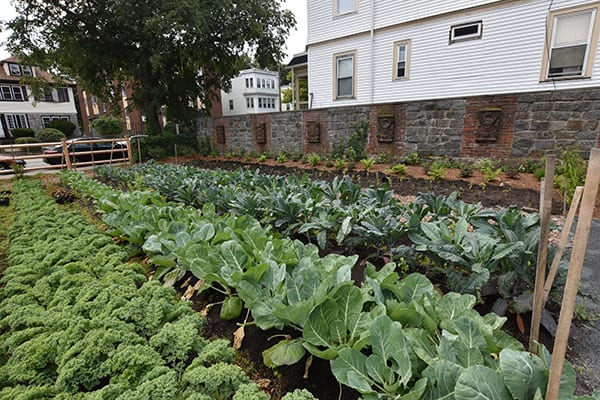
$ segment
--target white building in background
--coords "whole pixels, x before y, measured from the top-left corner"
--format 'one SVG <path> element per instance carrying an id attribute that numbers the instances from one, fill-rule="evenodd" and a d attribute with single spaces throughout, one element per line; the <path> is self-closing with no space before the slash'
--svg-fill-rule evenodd
<path id="1" fill-rule="evenodd" d="M 59 119 L 68 120 L 78 126 L 77 111 L 75 104 L 75 83 L 67 81 L 57 81 L 55 77 L 35 66 L 22 65 L 17 58 L 12 57 L 0 61 L 0 139 L 10 139 L 12 130 L 16 128 L 30 128 L 36 131 L 46 127 L 52 120 Z M 34 101 L 31 91 L 23 82 L 23 77 L 36 77 L 45 79 L 50 85 L 45 91 L 39 101 Z"/>
<path id="2" fill-rule="evenodd" d="M 308 65 L 309 91 L 312 95 L 312 108 L 404 102 L 457 97 L 587 88 L 600 86 L 600 56 L 597 45 L 600 28 L 600 5 L 599 1 L 571 0 L 409 0 L 401 2 L 389 0 L 308 0 Z"/>
<path id="3" fill-rule="evenodd" d="M 229 92 L 221 91 L 221 99 L 223 115 L 226 116 L 248 114 L 267 113 L 278 112 L 280 107 L 279 77 L 278 72 L 251 68 L 253 69 L 241 70 L 239 76 L 231 80 L 231 88 Z"/>

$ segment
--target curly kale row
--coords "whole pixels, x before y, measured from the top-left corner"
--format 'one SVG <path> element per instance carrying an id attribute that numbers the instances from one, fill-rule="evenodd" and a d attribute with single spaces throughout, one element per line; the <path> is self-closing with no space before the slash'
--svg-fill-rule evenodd
<path id="1" fill-rule="evenodd" d="M 61 399 L 224 399 L 265 400 L 269 398 L 233 363 L 235 352 L 225 340 L 209 341 L 199 335 L 204 319 L 192 310 L 188 303 L 177 300 L 175 290 L 161 286 L 158 282 L 148 282 L 138 264 L 126 263 L 127 253 L 85 221 L 79 214 L 61 209 L 43 192 L 38 181 L 22 180 L 14 183 L 15 222 L 9 233 L 9 265 L 0 283 L 0 399 L 52 398 Z"/>

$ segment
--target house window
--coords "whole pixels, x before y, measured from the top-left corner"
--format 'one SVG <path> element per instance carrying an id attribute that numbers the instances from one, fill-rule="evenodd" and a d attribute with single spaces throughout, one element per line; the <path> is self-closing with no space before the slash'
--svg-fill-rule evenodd
<path id="1" fill-rule="evenodd" d="M 393 78 L 394 80 L 403 79 L 408 79 L 409 66 L 410 46 L 410 41 L 402 41 L 394 43 L 394 55 Z"/>
<path id="2" fill-rule="evenodd" d="M 68 88 L 64 87 L 57 88 L 58 102 L 69 102 Z"/>
<path id="3" fill-rule="evenodd" d="M 481 39 L 482 35 L 483 25 L 482 21 L 473 22 L 451 26 L 449 36 L 449 45 L 457 42 L 472 40 Z"/>
<path id="4" fill-rule="evenodd" d="M 42 116 L 41 118 L 42 126 L 45 128 L 47 128 L 49 123 L 54 120 L 65 120 L 70 121 L 69 117 L 67 116 Z"/>
<path id="5" fill-rule="evenodd" d="M 597 6 L 592 8 L 571 10 L 551 14 L 548 34 L 550 38 L 549 50 L 546 51 L 543 64 L 545 72 L 541 79 L 548 79 L 568 77 L 590 77 L 593 59 L 590 55 L 595 53 L 595 44 L 597 40 L 597 29 L 594 29 L 597 24 Z"/>
<path id="6" fill-rule="evenodd" d="M 335 56 L 335 99 L 355 97 L 354 96 L 355 53 L 345 54 Z"/>
<path id="7" fill-rule="evenodd" d="M 31 66 L 22 66 L 22 73 L 23 75 L 32 76 L 33 74 Z"/>
<path id="8" fill-rule="evenodd" d="M 234 102 L 231 98 L 229 101 L 229 110 L 234 110 Z"/>
<path id="9" fill-rule="evenodd" d="M 249 79 L 247 78 L 245 78 L 245 84 L 246 88 L 249 88 Z"/>
<path id="10" fill-rule="evenodd" d="M 22 73 L 20 65 L 12 63 L 8 63 L 10 75 L 17 76 L 21 76 L 22 74 Z"/>
<path id="11" fill-rule="evenodd" d="M 337 15 L 345 14 L 350 13 L 356 11 L 356 0 L 334 0 L 334 14 Z"/>
<path id="12" fill-rule="evenodd" d="M 0 87 L 0 99 L 7 101 L 26 101 L 26 90 L 24 86 L 10 85 L 5 85 Z"/>
<path id="13" fill-rule="evenodd" d="M 27 116 L 26 114 L 5 114 L 7 125 L 10 130 L 18 128 L 28 128 L 29 126 Z"/>

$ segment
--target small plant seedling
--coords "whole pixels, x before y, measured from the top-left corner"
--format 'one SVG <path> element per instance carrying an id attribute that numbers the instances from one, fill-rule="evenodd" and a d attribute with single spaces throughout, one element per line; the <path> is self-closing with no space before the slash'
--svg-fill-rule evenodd
<path id="1" fill-rule="evenodd" d="M 396 174 L 401 175 L 406 173 L 406 169 L 407 169 L 406 165 L 402 163 L 392 165 L 389 169 L 389 171 Z"/>
<path id="2" fill-rule="evenodd" d="M 363 159 L 360 160 L 361 164 L 362 164 L 367 172 L 369 172 L 373 167 L 375 163 L 375 159 L 370 157 L 369 158 Z"/>
<path id="3" fill-rule="evenodd" d="M 317 154 L 313 153 L 308 156 L 308 163 L 313 167 L 314 167 L 320 164 L 321 160 L 321 157 Z"/>

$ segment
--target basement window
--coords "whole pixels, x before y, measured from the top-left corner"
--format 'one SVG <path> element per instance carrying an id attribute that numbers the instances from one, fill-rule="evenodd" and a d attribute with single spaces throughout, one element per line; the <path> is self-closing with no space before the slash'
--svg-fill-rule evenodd
<path id="1" fill-rule="evenodd" d="M 449 44 L 465 41 L 481 39 L 482 37 L 483 23 L 482 21 L 474 22 L 456 25 L 451 26 L 449 34 Z"/>

